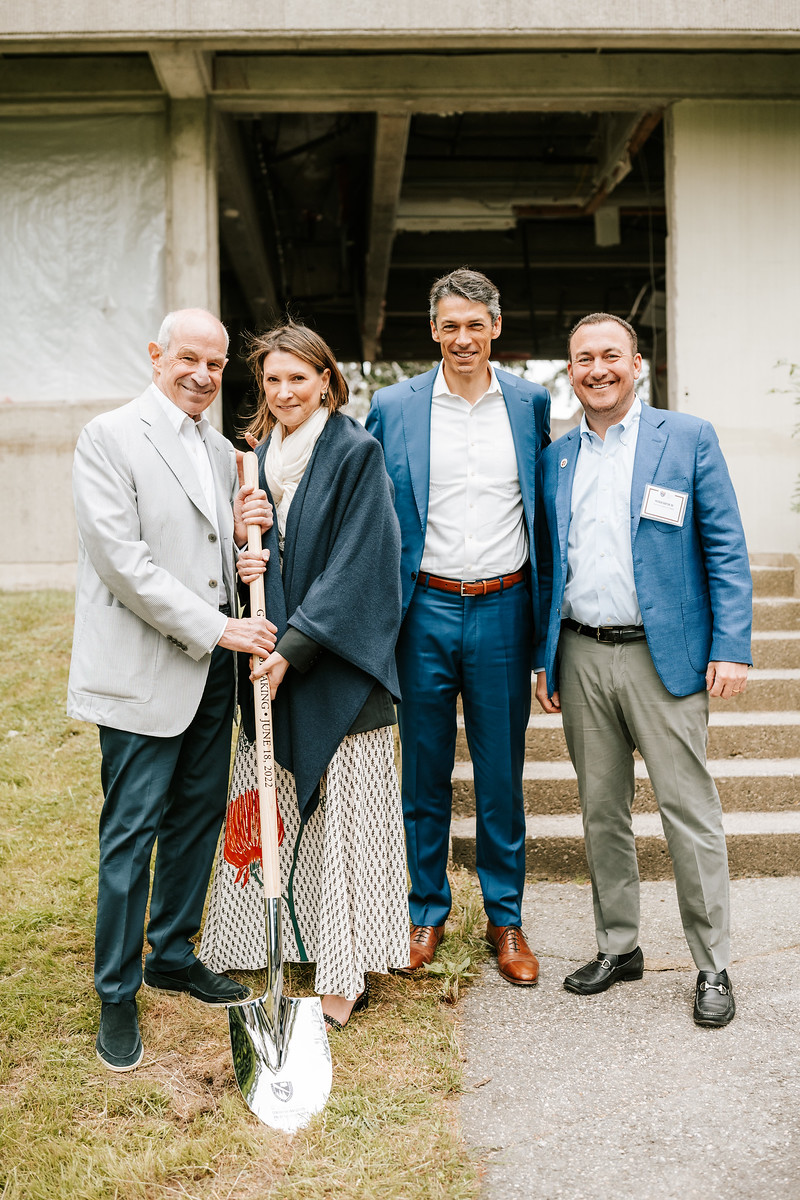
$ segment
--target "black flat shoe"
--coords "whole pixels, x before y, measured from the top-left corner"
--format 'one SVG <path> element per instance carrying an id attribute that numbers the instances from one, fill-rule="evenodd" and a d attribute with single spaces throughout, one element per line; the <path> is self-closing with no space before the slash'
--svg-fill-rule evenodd
<path id="1" fill-rule="evenodd" d="M 105 1067 L 115 1072 L 125 1072 L 133 1070 L 141 1063 L 143 1056 L 143 1048 L 138 1025 L 136 1001 L 128 1000 L 117 1003 L 103 1002 L 101 1008 L 101 1017 L 99 1030 L 96 1041 L 96 1055 Z"/>
<path id="2" fill-rule="evenodd" d="M 357 998 L 354 1004 L 347 1021 L 342 1023 L 335 1018 L 323 1012 L 325 1024 L 337 1032 L 342 1031 L 352 1016 L 367 1009 L 369 1005 L 370 992 L 369 977 L 365 973 L 365 985 L 363 991 Z"/>
<path id="3" fill-rule="evenodd" d="M 716 973 L 708 971 L 699 971 L 697 979 L 693 1016 L 696 1024 L 708 1027 L 723 1027 L 733 1019 L 736 1010 L 732 987 L 726 970 Z"/>
<path id="4" fill-rule="evenodd" d="M 563 986 L 567 990 L 578 995 L 591 995 L 603 992 L 617 982 L 639 980 L 643 977 L 644 961 L 641 948 L 637 947 L 631 957 L 620 963 L 618 955 L 598 953 L 597 958 L 565 978 Z"/>
<path id="5" fill-rule="evenodd" d="M 251 994 L 250 989 L 224 975 L 213 972 L 196 959 L 190 966 L 168 972 L 157 972 L 146 966 L 144 970 L 144 984 L 150 988 L 172 994 L 187 993 L 204 1004 L 213 1005 L 222 1005 L 241 1002 L 248 999 Z"/>

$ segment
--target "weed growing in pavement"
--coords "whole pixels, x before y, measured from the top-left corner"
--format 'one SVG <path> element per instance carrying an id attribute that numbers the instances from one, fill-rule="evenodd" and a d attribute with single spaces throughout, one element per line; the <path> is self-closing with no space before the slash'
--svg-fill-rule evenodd
<path id="1" fill-rule="evenodd" d="M 98 1064 L 93 1050 L 100 1008 L 92 983 L 98 816 L 101 804 L 97 729 L 68 719 L 64 710 L 72 621 L 71 597 L 60 593 L 0 594 L 0 1106 L 0 1197 L 4 1200 L 140 1200 L 177 1196 L 208 1200 L 325 1200 L 469 1200 L 477 1195 L 476 1170 L 459 1138 L 453 1102 L 461 1087 L 461 1061 L 452 1009 L 441 1002 L 443 981 L 435 977 L 372 976 L 374 1000 L 342 1033 L 331 1035 L 334 1087 L 325 1111 L 293 1138 L 268 1130 L 251 1116 L 237 1090 L 231 1065 L 226 1011 L 143 990 L 138 997 L 146 1058 L 140 1070 L 115 1077 Z M 469 875 L 454 872 L 454 909 L 442 949 L 448 962 L 471 965 L 456 975 L 461 986 L 483 954 L 480 899 Z M 293 966 L 286 971 L 286 994 L 308 994 L 312 989 L 311 969 Z"/>
<path id="2" fill-rule="evenodd" d="M 455 1005 L 458 1001 L 462 984 L 476 976 L 476 967 L 489 955 L 484 933 L 486 919 L 480 893 L 464 868 L 457 868 L 451 875 L 453 886 L 454 908 L 448 921 L 446 934 L 433 962 L 425 967 L 427 974 L 436 978 L 440 986 L 439 997 L 445 1004 Z"/>

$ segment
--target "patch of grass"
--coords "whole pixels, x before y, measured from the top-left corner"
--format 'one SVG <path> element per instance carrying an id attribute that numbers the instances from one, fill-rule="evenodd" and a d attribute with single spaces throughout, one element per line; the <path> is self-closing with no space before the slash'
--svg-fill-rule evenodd
<path id="1" fill-rule="evenodd" d="M 113 1076 L 96 1061 L 94 1044 L 100 1007 L 92 983 L 98 818 L 101 805 L 97 729 L 66 718 L 64 708 L 72 623 L 72 598 L 60 593 L 0 594 L 0 1095 L 0 1200 L 151 1200 L 191 1196 L 201 1200 L 329 1200 L 470 1200 L 477 1195 L 477 1170 L 460 1140 L 454 1100 L 461 1088 L 461 1060 L 451 1003 L 484 955 L 482 902 L 472 879 L 464 871 L 453 874 L 455 905 L 440 953 L 446 971 L 417 978 L 372 976 L 374 1000 L 342 1033 L 331 1035 L 334 1086 L 325 1111 L 293 1139 L 264 1127 L 248 1112 L 233 1079 L 226 1012 L 143 990 L 138 997 L 146 1052 L 143 1067 L 131 1075 Z M 309 994 L 313 988 L 310 968 L 286 969 L 286 994 Z"/>

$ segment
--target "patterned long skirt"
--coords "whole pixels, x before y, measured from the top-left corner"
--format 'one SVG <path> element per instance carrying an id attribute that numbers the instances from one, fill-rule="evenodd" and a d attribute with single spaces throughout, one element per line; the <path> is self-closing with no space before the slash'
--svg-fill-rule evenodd
<path id="1" fill-rule="evenodd" d="M 307 822 L 300 821 L 293 774 L 277 766 L 278 806 L 285 834 L 279 850 L 281 880 L 283 953 L 284 961 L 316 963 L 315 991 L 355 999 L 363 989 L 365 971 L 385 973 L 391 968 L 407 965 L 409 958 L 408 904 L 402 814 L 390 727 L 344 737 L 322 781 L 320 804 Z M 199 957 L 211 970 L 256 970 L 265 966 L 266 944 L 257 793 L 255 747 L 241 730 L 238 739 L 223 839 L 220 843 Z"/>

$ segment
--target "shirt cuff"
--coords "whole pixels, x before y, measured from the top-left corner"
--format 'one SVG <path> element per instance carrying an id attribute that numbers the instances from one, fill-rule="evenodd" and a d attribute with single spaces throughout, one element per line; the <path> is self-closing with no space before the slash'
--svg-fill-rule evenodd
<path id="1" fill-rule="evenodd" d="M 275 652 L 280 654 L 297 670 L 302 674 L 306 673 L 314 664 L 322 653 L 323 648 L 315 640 L 296 628 L 288 626 L 285 633 L 279 640 L 275 647 Z"/>
<path id="2" fill-rule="evenodd" d="M 219 641 L 225 632 L 227 625 L 228 617 L 223 613 L 221 611 L 219 615 L 222 622 L 222 626 L 216 640 L 214 644 L 214 648 L 219 645 Z"/>

